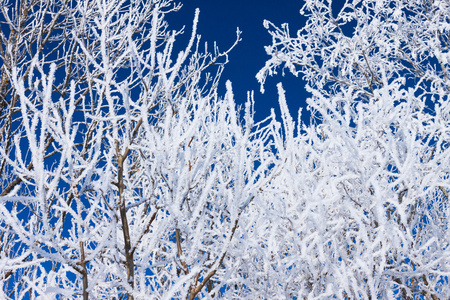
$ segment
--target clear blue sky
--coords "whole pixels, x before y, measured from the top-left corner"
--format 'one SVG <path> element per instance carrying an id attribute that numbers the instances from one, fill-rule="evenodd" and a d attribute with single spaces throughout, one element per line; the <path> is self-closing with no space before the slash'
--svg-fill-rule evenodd
<path id="1" fill-rule="evenodd" d="M 295 36 L 297 30 L 303 26 L 305 22 L 299 12 L 305 1 L 285 0 L 181 0 L 183 7 L 180 11 L 171 15 L 169 21 L 172 29 L 180 29 L 182 24 L 186 25 L 186 37 L 191 33 L 193 16 L 196 8 L 200 9 L 198 32 L 202 37 L 203 42 L 207 41 L 210 46 L 215 40 L 221 50 L 226 50 L 235 40 L 237 26 L 242 32 L 242 40 L 232 52 L 229 57 L 230 61 L 226 67 L 223 75 L 220 90 L 223 96 L 226 79 L 232 82 L 236 102 L 243 103 L 246 99 L 247 91 L 253 90 L 255 94 L 256 119 L 260 120 L 269 115 L 270 109 L 274 107 L 278 115 L 278 97 L 276 91 L 276 84 L 282 80 L 286 92 L 287 100 L 292 115 L 296 118 L 299 106 L 305 107 L 306 94 L 302 80 L 288 73 L 283 77 L 280 72 L 275 77 L 267 79 L 265 87 L 265 94 L 261 94 L 255 75 L 264 65 L 269 56 L 265 53 L 264 46 L 271 44 L 271 37 L 263 25 L 263 20 L 267 19 L 277 25 L 289 22 L 291 33 Z M 184 46 L 186 42 L 180 39 L 178 42 Z"/>

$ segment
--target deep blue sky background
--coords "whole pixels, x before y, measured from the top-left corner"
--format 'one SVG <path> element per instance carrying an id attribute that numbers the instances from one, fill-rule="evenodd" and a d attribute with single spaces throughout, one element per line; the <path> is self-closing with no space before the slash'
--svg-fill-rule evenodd
<path id="1" fill-rule="evenodd" d="M 276 76 L 267 79 L 264 94 L 260 94 L 260 87 L 255 77 L 256 73 L 262 68 L 269 57 L 263 47 L 271 44 L 271 36 L 263 26 L 263 20 L 267 19 L 278 26 L 284 23 L 289 23 L 291 34 L 295 36 L 297 31 L 305 24 L 305 20 L 299 12 L 304 2 L 303 0 L 180 0 L 183 5 L 181 11 L 168 15 L 171 29 L 180 29 L 182 25 L 186 26 L 185 35 L 187 39 L 191 33 L 192 23 L 196 7 L 200 9 L 198 32 L 202 37 L 202 41 L 212 46 L 215 40 L 221 50 L 227 49 L 235 40 L 237 26 L 242 32 L 242 40 L 231 53 L 228 57 L 230 61 L 225 68 L 219 90 L 220 94 L 224 95 L 226 80 L 231 80 L 236 102 L 241 105 L 247 98 L 247 91 L 254 91 L 255 99 L 256 121 L 261 120 L 269 115 L 271 108 L 275 108 L 279 117 L 278 98 L 276 90 L 276 84 L 282 81 L 285 90 L 289 108 L 293 116 L 296 120 L 299 107 L 306 107 L 305 100 L 308 95 L 304 89 L 304 82 L 300 79 L 287 72 L 283 78 L 281 70 Z M 184 38 L 177 40 L 181 47 L 186 46 Z"/>

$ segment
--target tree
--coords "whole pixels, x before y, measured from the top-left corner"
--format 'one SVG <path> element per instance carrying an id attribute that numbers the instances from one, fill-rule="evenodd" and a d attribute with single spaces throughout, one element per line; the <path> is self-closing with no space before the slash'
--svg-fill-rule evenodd
<path id="1" fill-rule="evenodd" d="M 264 24 L 272 37 L 272 45 L 265 48 L 270 58 L 257 76 L 263 87 L 266 77 L 275 74 L 279 67 L 286 68 L 296 76 L 301 75 L 311 96 L 307 101 L 312 116 L 310 124 L 298 122 L 297 131 L 284 102 L 283 90 L 279 85 L 284 128 L 284 139 L 278 139 L 278 164 L 285 163 L 282 172 L 271 182 L 273 191 L 265 211 L 266 219 L 259 227 L 267 230 L 266 234 L 259 233 L 255 236 L 265 248 L 247 274 L 257 274 L 251 280 L 255 287 L 259 283 L 261 295 L 268 295 L 264 288 L 270 287 L 270 297 L 289 298 L 389 299 L 400 298 L 447 299 L 450 295 L 448 282 L 450 249 L 449 224 L 449 109 L 449 22 L 450 6 L 448 1 L 415 1 L 365 0 L 361 1 L 347 1 L 337 9 L 333 1 L 306 1 L 301 12 L 307 19 L 307 24 L 291 37 L 288 24 L 278 27 L 267 20 Z M 257 277 L 265 274 L 264 285 Z"/>
<path id="2" fill-rule="evenodd" d="M 204 298 L 299 299 L 448 298 L 449 251 L 449 114 L 448 43 L 450 6 L 446 1 L 348 0 L 340 7 L 327 0 L 306 1 L 301 12 L 309 21 L 291 38 L 288 26 L 264 22 L 274 41 L 266 49 L 271 58 L 257 76 L 261 84 L 281 67 L 304 79 L 311 95 L 306 104 L 311 113 L 310 123 L 291 120 L 282 85 L 278 84 L 281 122 L 273 114 L 258 124 L 253 119 L 253 100 L 251 93 L 242 111 L 236 108 L 230 81 L 226 83 L 227 92 L 222 98 L 216 90 L 230 50 L 202 47 L 196 32 L 199 12 L 195 13 L 190 40 L 181 52 L 175 40 L 182 31 L 171 31 L 164 17 L 182 7 L 169 0 L 22 0 L 1 2 L 0 155 L 0 268 L 1 298 L 114 299 L 199 299 Z"/>
<path id="3" fill-rule="evenodd" d="M 230 82 L 225 97 L 218 97 L 217 85 L 229 51 L 220 52 L 218 48 L 202 50 L 196 31 L 198 11 L 195 16 L 190 40 L 185 49 L 176 53 L 175 38 L 182 32 L 169 30 L 165 15 L 180 8 L 169 0 L 109 0 L 105 1 L 24 0 L 2 2 L 1 60 L 2 64 L 0 139 L 1 179 L 0 232 L 1 242 L 0 259 L 1 297 L 7 299 L 51 297 L 61 299 L 83 298 L 136 299 L 185 298 L 229 296 L 242 293 L 241 246 L 254 211 L 248 207 L 257 199 L 276 172 L 269 139 L 274 120 L 255 124 L 253 120 L 253 103 L 250 97 L 242 114 L 236 110 Z"/>

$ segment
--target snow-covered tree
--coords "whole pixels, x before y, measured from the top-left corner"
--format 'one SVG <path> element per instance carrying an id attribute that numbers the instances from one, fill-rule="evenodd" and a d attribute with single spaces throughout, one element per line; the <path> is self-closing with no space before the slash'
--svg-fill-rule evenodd
<path id="1" fill-rule="evenodd" d="M 250 96 L 242 112 L 236 110 L 230 82 L 225 97 L 218 97 L 217 85 L 229 51 L 203 48 L 196 34 L 198 10 L 195 15 L 190 40 L 183 50 L 176 52 L 175 39 L 182 31 L 170 31 L 164 15 L 181 8 L 169 0 L 75 0 L 11 0 L 0 3 L 2 18 L 0 56 L 2 65 L 1 74 L 0 158 L 1 162 L 0 231 L 0 278 L 2 299 L 42 298 L 73 299 L 162 299 L 231 296 L 243 291 L 241 267 L 244 263 L 242 250 L 253 204 L 276 173 L 270 137 L 273 121 L 255 124 L 253 120 L 253 101 Z"/>
<path id="2" fill-rule="evenodd" d="M 183 31 L 173 31 L 164 17 L 182 7 L 170 0 L 8 0 L 0 2 L 0 129 L 0 299 L 199 299 L 204 298 L 299 299 L 448 298 L 450 265 L 449 206 L 449 53 L 448 48 L 450 4 L 446 1 L 348 0 L 338 4 L 323 0 L 307 0 L 301 11 L 308 21 L 292 38 L 288 25 L 265 23 L 274 41 L 266 49 L 271 58 L 257 76 L 262 85 L 281 68 L 303 77 L 311 97 L 307 101 L 311 122 L 292 121 L 281 83 L 278 87 L 281 123 L 272 115 L 258 124 L 253 121 L 253 99 L 251 95 L 242 110 L 237 110 L 230 81 L 226 83 L 226 95 L 218 96 L 217 87 L 230 50 L 209 49 L 201 43 L 196 30 L 199 14 L 197 10 L 187 46 L 174 42 Z"/>
<path id="3" fill-rule="evenodd" d="M 422 297 L 429 299 L 447 299 L 450 295 L 449 274 L 450 266 L 449 203 L 450 181 L 449 177 L 450 141 L 449 66 L 450 2 L 442 0 L 427 1 L 419 0 L 346 0 L 337 5 L 330 0 L 312 0 L 305 3 L 300 12 L 307 18 L 306 25 L 292 37 L 287 23 L 279 27 L 267 21 L 265 25 L 272 37 L 272 45 L 265 48 L 270 58 L 257 76 L 263 87 L 266 77 L 275 74 L 281 67 L 303 78 L 311 97 L 306 101 L 312 117 L 309 124 L 293 122 L 285 105 L 283 89 L 279 86 L 283 120 L 283 138 L 276 138 L 279 164 L 284 164 L 282 171 L 272 182 L 272 194 L 266 194 L 267 199 L 255 238 L 260 241 L 260 249 L 248 249 L 255 253 L 254 264 L 249 266 L 248 274 L 254 275 L 249 281 L 262 297 L 274 298 L 321 299 L 328 298 L 351 299 L 410 299 Z"/>

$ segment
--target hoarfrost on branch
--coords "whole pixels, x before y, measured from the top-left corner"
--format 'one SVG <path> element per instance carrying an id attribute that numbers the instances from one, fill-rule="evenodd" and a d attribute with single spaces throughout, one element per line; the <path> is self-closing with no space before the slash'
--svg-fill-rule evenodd
<path id="1" fill-rule="evenodd" d="M 273 113 L 260 123 L 253 119 L 254 101 L 251 93 L 242 110 L 237 109 L 230 81 L 223 96 L 216 90 L 229 53 L 240 39 L 240 32 L 228 50 L 208 49 L 197 35 L 198 9 L 195 13 L 189 40 L 181 51 L 176 38 L 184 32 L 173 30 L 164 17 L 182 8 L 171 0 L 125 1 L 6 0 L 1 3 L 0 84 L 0 297 L 6 299 L 39 298 L 79 299 L 198 299 L 203 298 L 250 299 L 384 299 L 424 297 L 435 299 L 449 298 L 449 261 L 449 110 L 448 45 L 450 5 L 445 1 L 397 1 L 383 0 L 347 1 L 337 10 L 331 1 L 306 1 L 301 10 L 308 22 L 292 37 L 289 26 L 263 22 L 272 37 L 272 45 L 265 47 L 270 59 L 257 75 L 263 89 L 266 77 L 275 75 L 282 68 L 305 80 L 311 121 L 291 119 L 282 83 L 278 85 L 281 120 Z"/>

